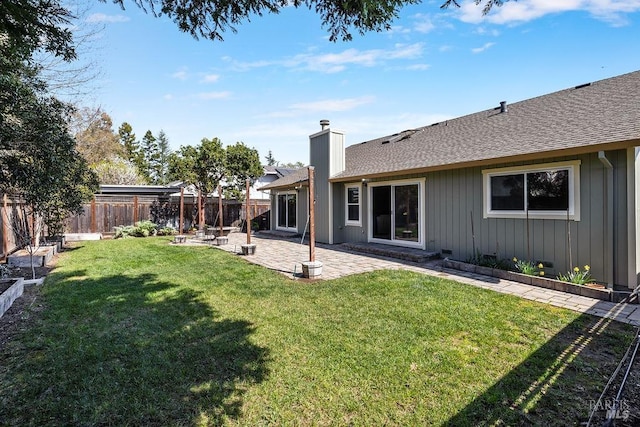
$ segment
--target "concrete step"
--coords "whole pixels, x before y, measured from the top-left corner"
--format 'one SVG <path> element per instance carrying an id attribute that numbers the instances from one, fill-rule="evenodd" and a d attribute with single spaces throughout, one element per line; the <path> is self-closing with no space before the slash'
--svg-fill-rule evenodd
<path id="1" fill-rule="evenodd" d="M 403 260 L 417 263 L 421 263 L 440 258 L 438 252 L 430 252 L 419 249 L 401 247 L 372 243 L 342 243 L 341 246 L 349 251 L 365 253 Z"/>
<path id="2" fill-rule="evenodd" d="M 296 232 L 292 232 L 276 230 L 261 230 L 256 233 L 256 236 L 268 238 L 276 238 L 295 239 L 293 238 L 299 239 L 301 236 L 301 234 Z"/>

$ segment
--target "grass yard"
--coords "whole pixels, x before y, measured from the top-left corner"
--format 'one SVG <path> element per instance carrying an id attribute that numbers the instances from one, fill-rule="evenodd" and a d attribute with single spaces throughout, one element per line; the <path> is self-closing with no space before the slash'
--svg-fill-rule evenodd
<path id="1" fill-rule="evenodd" d="M 633 335 L 630 327 L 445 280 L 402 271 L 385 271 L 314 283 L 297 282 L 214 248 L 169 245 L 166 237 L 87 242 L 61 255 L 57 268 L 49 275 L 39 300 L 46 308 L 28 315 L 29 328 L 0 349 L 0 425 L 360 425 L 577 425 L 588 417 L 590 401 L 596 399 Z"/>

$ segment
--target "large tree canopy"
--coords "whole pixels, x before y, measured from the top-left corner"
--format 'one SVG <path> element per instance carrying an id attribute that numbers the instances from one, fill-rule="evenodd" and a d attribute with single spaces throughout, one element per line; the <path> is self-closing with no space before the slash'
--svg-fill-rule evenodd
<path id="1" fill-rule="evenodd" d="M 90 171 L 86 162 L 78 153 L 75 140 L 69 131 L 67 120 L 72 110 L 70 106 L 49 95 L 47 85 L 39 75 L 39 68 L 32 62 L 35 51 L 48 51 L 68 62 L 75 57 L 70 32 L 66 27 L 72 15 L 55 0 L 1 0 L 0 5 L 0 191 L 18 196 L 25 202 L 24 206 L 44 220 L 51 230 L 60 227 L 62 219 L 70 213 L 79 213 L 82 209 L 82 204 L 98 186 L 95 175 Z"/>
<path id="2" fill-rule="evenodd" d="M 352 33 L 355 29 L 361 34 L 372 31 L 390 30 L 392 20 L 397 19 L 400 9 L 407 5 L 421 3 L 422 0 L 344 0 L 340 1 L 330 0 L 133 0 L 135 4 L 157 16 L 166 15 L 176 23 L 181 31 L 186 32 L 197 38 L 201 37 L 213 40 L 223 40 L 223 33 L 227 31 L 236 32 L 237 25 L 268 13 L 277 13 L 285 7 L 306 8 L 314 11 L 320 16 L 323 26 L 328 29 L 331 41 L 343 40 L 348 41 L 352 39 Z M 493 5 L 500 5 L 504 0 L 476 0 L 476 4 L 484 3 L 484 12 L 487 13 Z M 446 0 L 441 7 L 445 8 L 451 5 L 459 6 L 456 0 Z M 124 8 L 125 4 L 124 0 L 110 0 Z M 99 0 L 105 2 L 109 0 Z"/>
<path id="3" fill-rule="evenodd" d="M 35 50 L 42 49 L 68 61 L 76 58 L 75 50 L 72 42 L 73 38 L 69 26 L 73 18 L 72 13 L 57 0 L 1 0 L 0 5 L 0 36 L 6 37 L 7 48 L 15 53 L 20 53 L 23 59 L 27 59 Z"/>
<path id="4" fill-rule="evenodd" d="M 166 15 L 173 20 L 181 31 L 186 32 L 197 38 L 201 37 L 213 40 L 223 40 L 223 34 L 228 31 L 237 32 L 236 26 L 267 13 L 279 13 L 284 7 L 307 8 L 314 11 L 320 16 L 322 25 L 328 29 L 331 41 L 344 40 L 351 40 L 353 31 L 363 34 L 370 31 L 379 31 L 389 29 L 393 20 L 397 18 L 400 10 L 406 5 L 419 4 L 423 0 L 344 0 L 340 1 L 328 0 L 133 0 L 134 4 L 156 16 Z M 72 34 L 69 28 L 74 17 L 61 0 L 1 0 L 0 5 L 0 36 L 6 36 L 13 50 L 22 50 L 26 45 L 29 54 L 35 49 L 43 49 L 67 60 L 74 59 L 76 54 Z M 483 4 L 484 13 L 508 0 L 475 0 L 476 4 Z M 459 6 L 458 0 L 445 0 L 441 7 Z M 125 8 L 125 0 L 98 0 L 104 2 L 112 2 Z"/>

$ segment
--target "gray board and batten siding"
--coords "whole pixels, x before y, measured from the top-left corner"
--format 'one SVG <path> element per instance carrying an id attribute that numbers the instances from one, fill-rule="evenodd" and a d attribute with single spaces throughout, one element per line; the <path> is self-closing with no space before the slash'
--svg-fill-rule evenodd
<path id="1" fill-rule="evenodd" d="M 545 262 L 545 274 L 554 277 L 560 272 L 564 273 L 577 266 L 590 265 L 594 279 L 607 283 L 613 273 L 613 283 L 626 285 L 626 277 L 628 253 L 627 202 L 627 159 L 626 150 L 616 150 L 605 153 L 614 167 L 613 198 L 614 267 L 612 272 L 607 263 L 608 254 L 606 217 L 608 207 L 606 202 L 607 182 L 607 171 L 596 153 L 568 157 L 541 159 L 536 161 L 496 164 L 488 166 L 456 169 L 370 180 L 368 184 L 398 179 L 426 178 L 424 201 L 426 236 L 425 249 L 430 252 L 439 252 L 445 257 L 465 261 L 474 255 L 474 248 L 483 255 L 495 256 L 500 259 L 510 260 L 514 258 Z M 540 164 L 560 162 L 580 159 L 580 220 L 504 218 L 484 218 L 483 205 L 483 170 L 515 166 L 531 167 Z M 370 216 L 367 186 L 358 182 L 335 182 L 333 186 L 334 200 L 342 202 L 334 204 L 333 210 L 335 225 L 335 243 L 350 242 L 367 242 Z M 345 225 L 345 184 L 358 184 L 362 185 L 362 226 Z M 569 239 L 571 243 L 571 258 L 569 254 Z M 527 240 L 527 223 L 529 228 L 529 236 Z"/>
<path id="2" fill-rule="evenodd" d="M 559 272 L 566 272 L 577 266 L 589 265 L 595 280 L 605 281 L 610 272 L 606 262 L 607 247 L 606 230 L 606 170 L 596 153 L 577 156 L 580 161 L 580 220 L 544 219 L 527 219 L 483 218 L 483 168 L 479 167 L 435 172 L 426 175 L 426 229 L 428 251 L 452 251 L 445 256 L 464 261 L 473 255 L 474 239 L 475 234 L 475 246 L 483 255 L 494 255 L 498 258 L 510 260 L 514 257 L 549 263 L 554 266 L 545 269 L 546 273 L 554 276 Z M 607 157 L 614 166 L 613 202 L 614 244 L 615 261 L 613 283 L 627 283 L 626 272 L 628 231 L 627 226 L 626 150 L 607 151 Z M 575 159 L 575 157 L 547 159 L 535 162 L 502 164 L 495 167 L 524 166 Z M 571 243 L 571 264 L 569 260 L 569 239 Z M 527 221 L 529 229 L 527 240 Z"/>
<path id="3" fill-rule="evenodd" d="M 310 164 L 315 167 L 315 202 L 319 212 L 325 212 L 315 216 L 315 230 L 316 238 L 319 242 L 334 243 L 334 235 L 333 231 L 336 227 L 335 219 L 330 214 L 338 204 L 342 207 L 343 203 L 333 203 L 337 200 L 333 192 L 334 186 L 328 181 L 331 177 L 343 171 L 345 163 L 344 134 L 338 130 L 324 129 L 322 131 L 310 136 Z"/>

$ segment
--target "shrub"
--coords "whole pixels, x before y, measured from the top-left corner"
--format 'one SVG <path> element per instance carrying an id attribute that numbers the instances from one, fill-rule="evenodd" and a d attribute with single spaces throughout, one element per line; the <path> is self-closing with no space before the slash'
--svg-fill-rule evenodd
<path id="1" fill-rule="evenodd" d="M 164 227 L 157 230 L 157 235 L 160 236 L 169 236 L 177 234 L 177 230 L 175 228 L 171 227 Z"/>
<path id="2" fill-rule="evenodd" d="M 156 224 L 149 220 L 142 220 L 144 221 L 140 221 L 135 224 L 136 227 L 143 236 L 146 237 L 150 235 L 154 235 L 156 234 L 157 226 Z"/>
<path id="3" fill-rule="evenodd" d="M 147 237 L 151 235 L 156 235 L 157 225 L 152 222 L 148 220 L 144 220 L 136 223 L 135 226 L 118 226 L 114 227 L 115 231 L 114 238 L 141 237 Z"/>

